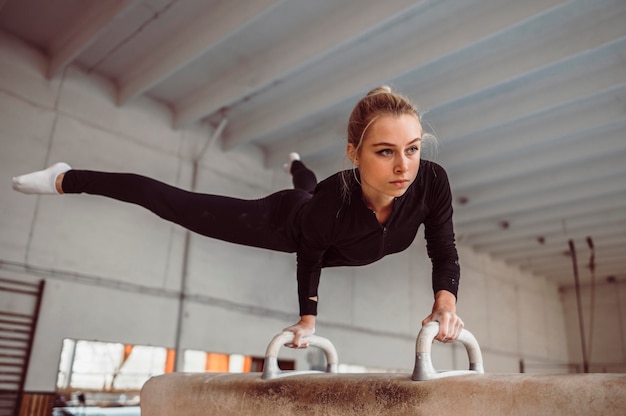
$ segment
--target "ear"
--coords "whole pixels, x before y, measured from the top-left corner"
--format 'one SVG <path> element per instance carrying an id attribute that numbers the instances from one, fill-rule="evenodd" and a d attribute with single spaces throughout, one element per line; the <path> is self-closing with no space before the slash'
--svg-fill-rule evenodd
<path id="1" fill-rule="evenodd" d="M 358 165 L 358 160 L 356 148 L 353 144 L 349 143 L 348 143 L 346 151 L 348 158 L 350 159 L 353 164 Z"/>

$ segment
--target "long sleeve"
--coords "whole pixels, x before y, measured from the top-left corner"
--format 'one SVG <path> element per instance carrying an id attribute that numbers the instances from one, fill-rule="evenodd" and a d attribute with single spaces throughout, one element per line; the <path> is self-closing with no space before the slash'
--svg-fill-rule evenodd
<path id="1" fill-rule="evenodd" d="M 337 218 L 336 214 L 341 204 L 336 188 L 335 182 L 327 179 L 318 185 L 311 200 L 303 207 L 299 214 L 300 232 L 297 255 L 297 273 L 298 295 L 300 310 L 300 315 L 317 315 L 318 302 L 310 298 L 318 298 L 318 287 L 320 282 L 321 270 L 325 265 L 325 256 L 329 248 L 333 243 L 333 238 Z"/>
<path id="2" fill-rule="evenodd" d="M 460 274 L 460 268 L 458 260 L 458 254 L 456 249 L 452 218 L 453 211 L 452 206 L 452 197 L 447 175 L 441 167 L 435 166 L 434 170 L 435 176 L 432 181 L 431 209 L 425 221 L 425 236 L 427 243 L 427 251 L 432 263 L 432 279 L 433 291 L 446 290 L 457 296 Z"/>
<path id="3" fill-rule="evenodd" d="M 310 298 L 318 298 L 318 288 L 321 274 L 321 270 L 324 266 L 324 256 L 330 244 L 333 227 L 333 219 L 323 212 L 321 206 L 316 209 L 319 200 L 323 206 L 323 198 L 318 197 L 303 210 L 303 224 L 297 255 L 297 272 L 298 294 L 300 309 L 300 315 L 317 315 L 318 302 Z"/>
<path id="4" fill-rule="evenodd" d="M 318 290 L 323 262 L 324 255 L 328 246 L 328 228 L 332 226 L 332 222 L 328 224 L 324 227 L 319 224 L 314 224 L 314 219 L 310 220 L 312 226 L 304 227 L 297 255 L 297 272 L 298 294 L 300 309 L 300 315 L 317 315 L 317 308 L 318 302 L 310 298 L 318 298 Z"/>
<path id="5" fill-rule="evenodd" d="M 318 289 L 321 273 L 321 257 L 317 261 L 309 255 L 302 255 L 298 252 L 297 278 L 299 307 L 300 315 L 317 315 L 317 308 L 318 302 L 312 298 L 318 298 Z"/>

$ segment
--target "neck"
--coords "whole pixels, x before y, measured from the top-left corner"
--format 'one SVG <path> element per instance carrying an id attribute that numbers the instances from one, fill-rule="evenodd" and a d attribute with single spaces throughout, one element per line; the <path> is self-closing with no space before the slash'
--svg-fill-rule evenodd
<path id="1" fill-rule="evenodd" d="M 387 222 L 391 214 L 393 205 L 393 198 L 389 199 L 390 200 L 385 199 L 384 201 L 378 201 L 378 203 L 373 203 L 363 196 L 363 200 L 366 207 L 370 209 L 375 215 L 377 220 L 380 224 L 384 226 Z"/>
<path id="2" fill-rule="evenodd" d="M 393 204 L 394 199 L 393 197 L 385 196 L 372 197 L 367 195 L 365 191 L 363 191 L 362 195 L 364 203 L 368 208 L 377 213 L 380 212 L 384 212 L 390 210 Z"/>

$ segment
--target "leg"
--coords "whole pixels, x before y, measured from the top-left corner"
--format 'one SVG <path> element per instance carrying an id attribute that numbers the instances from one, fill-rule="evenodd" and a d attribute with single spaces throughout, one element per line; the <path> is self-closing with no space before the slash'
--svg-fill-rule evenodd
<path id="1" fill-rule="evenodd" d="M 295 152 L 289 153 L 288 161 L 283 167 L 286 172 L 292 174 L 292 181 L 295 189 L 300 189 L 312 194 L 317 184 L 317 180 L 315 174 L 302 163 L 299 154 Z"/>
<path id="2" fill-rule="evenodd" d="M 290 172 L 292 174 L 292 178 L 293 184 L 295 189 L 299 189 L 307 192 L 312 194 L 314 190 L 317 185 L 317 179 L 314 173 L 309 169 L 301 162 L 296 160 L 291 163 Z"/>
<path id="3" fill-rule="evenodd" d="M 121 173 L 109 173 L 79 170 L 72 170 L 64 174 L 62 185 L 63 193 L 85 193 L 104 196 L 139 205 L 151 211 L 162 218 L 180 225 L 199 234 L 233 243 L 293 253 L 296 249 L 296 243 L 291 223 L 295 212 L 301 204 L 310 198 L 310 194 L 299 190 L 282 191 L 258 200 L 245 200 L 215 195 L 192 193 L 140 175 Z"/>

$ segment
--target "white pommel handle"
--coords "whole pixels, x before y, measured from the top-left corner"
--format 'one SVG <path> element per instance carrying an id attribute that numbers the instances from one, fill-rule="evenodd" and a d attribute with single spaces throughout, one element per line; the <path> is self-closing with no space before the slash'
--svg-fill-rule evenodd
<path id="1" fill-rule="evenodd" d="M 278 365 L 278 353 L 281 346 L 293 342 L 295 334 L 289 331 L 284 331 L 273 338 L 268 346 L 266 350 L 262 379 L 266 380 L 293 375 L 315 373 L 320 373 L 317 371 L 282 371 Z M 325 354 L 327 362 L 326 373 L 338 373 L 338 356 L 335 348 L 331 342 L 327 339 L 316 335 L 311 335 L 304 338 L 310 346 L 321 348 Z"/>
<path id="2" fill-rule="evenodd" d="M 457 341 L 463 344 L 467 350 L 469 361 L 469 370 L 443 371 L 439 372 L 434 369 L 431 358 L 431 349 L 433 341 L 439 332 L 439 323 L 434 321 L 423 326 L 418 335 L 416 342 L 416 359 L 412 380 L 421 381 L 453 376 L 471 374 L 483 374 L 484 372 L 482 356 L 479 345 L 475 337 L 468 331 L 463 329 Z"/>

